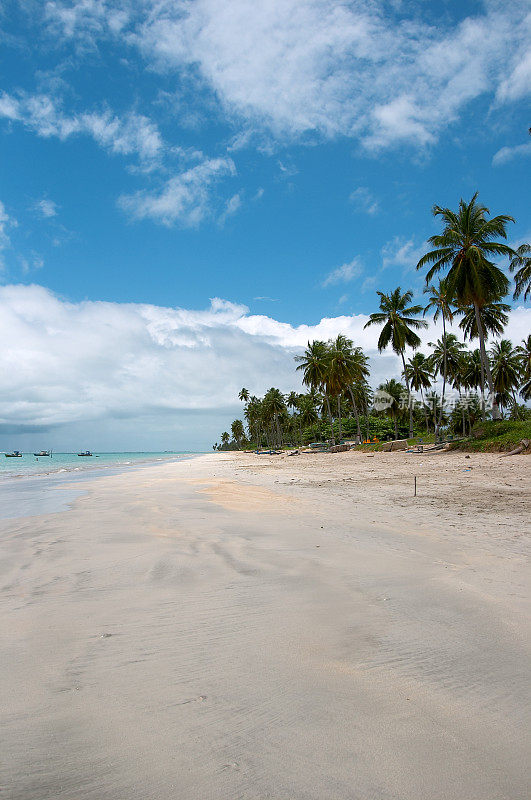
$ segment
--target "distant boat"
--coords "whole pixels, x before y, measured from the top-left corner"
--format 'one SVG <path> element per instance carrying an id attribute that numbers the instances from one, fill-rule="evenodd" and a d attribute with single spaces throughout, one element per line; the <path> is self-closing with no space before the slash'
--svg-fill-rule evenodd
<path id="1" fill-rule="evenodd" d="M 22 453 L 20 451 L 16 450 L 15 450 L 11 453 L 5 453 L 5 457 L 22 457 Z"/>
<path id="2" fill-rule="evenodd" d="M 34 456 L 39 457 L 51 457 L 53 452 L 49 451 L 42 450 L 42 451 L 35 453 L 34 452 Z"/>
<path id="3" fill-rule="evenodd" d="M 80 457 L 92 457 L 93 455 L 93 453 L 87 450 L 88 451 L 81 452 L 77 454 Z"/>

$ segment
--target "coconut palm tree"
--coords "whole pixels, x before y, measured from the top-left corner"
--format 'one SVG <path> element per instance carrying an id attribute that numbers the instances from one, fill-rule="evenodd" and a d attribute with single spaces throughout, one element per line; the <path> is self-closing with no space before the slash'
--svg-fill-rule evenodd
<path id="1" fill-rule="evenodd" d="M 424 315 L 429 312 L 433 312 L 433 316 L 434 322 L 438 322 L 439 316 L 442 318 L 443 336 L 442 341 L 444 346 L 446 342 L 446 322 L 452 323 L 453 319 L 452 299 L 448 289 L 448 279 L 442 278 L 437 286 L 430 284 L 424 289 L 424 293 L 429 294 L 429 301 L 424 310 Z M 438 435 L 438 431 L 441 424 L 445 400 L 445 393 L 447 378 L 447 367 L 446 350 L 444 347 L 443 372 L 443 380 L 440 415 L 435 428 L 435 434 Z"/>
<path id="2" fill-rule="evenodd" d="M 516 350 L 519 360 L 522 384 L 519 391 L 524 400 L 531 400 L 531 333 L 526 339 L 522 340 L 522 344 L 517 347 Z"/>
<path id="3" fill-rule="evenodd" d="M 492 372 L 497 402 L 501 407 L 506 408 L 512 403 L 517 404 L 516 393 L 519 384 L 520 376 L 520 364 L 518 352 L 514 349 L 511 341 L 507 339 L 503 339 L 493 344 L 489 353 L 492 364 Z"/>
<path id="4" fill-rule="evenodd" d="M 325 405 L 329 419 L 332 439 L 332 443 L 335 444 L 333 428 L 333 423 L 329 399 L 330 385 L 330 374 L 329 370 L 330 360 L 330 349 L 326 342 L 315 339 L 312 343 L 308 342 L 304 355 L 295 357 L 295 361 L 300 362 L 296 369 L 303 371 L 303 383 L 311 388 L 309 389 L 314 392 L 321 390 L 324 392 Z"/>
<path id="5" fill-rule="evenodd" d="M 395 439 L 399 439 L 398 424 L 398 420 L 403 414 L 402 403 L 402 399 L 404 391 L 404 387 L 399 382 L 394 379 L 390 379 L 384 383 L 380 384 L 377 391 L 386 393 L 389 397 L 389 402 L 385 409 L 385 414 L 393 420 L 395 431 Z"/>
<path id="6" fill-rule="evenodd" d="M 269 420 L 273 420 L 276 430 L 279 446 L 282 446 L 282 436 L 279 418 L 286 410 L 286 406 L 285 399 L 279 389 L 272 387 L 266 393 L 263 400 L 264 410 Z"/>
<path id="7" fill-rule="evenodd" d="M 227 446 L 230 440 L 230 436 L 228 432 L 224 431 L 221 435 L 221 440 L 222 446 Z"/>
<path id="8" fill-rule="evenodd" d="M 509 266 L 511 273 L 516 269 L 515 280 L 515 290 L 513 296 L 515 300 L 519 298 L 523 291 L 523 299 L 526 300 L 531 296 L 531 245 L 526 243 L 521 245 L 516 249 L 515 254 L 511 260 Z"/>
<path id="9" fill-rule="evenodd" d="M 239 450 L 241 446 L 241 442 L 245 435 L 245 432 L 243 424 L 241 420 L 237 419 L 232 422 L 231 427 L 232 436 L 238 447 Z"/>
<path id="10" fill-rule="evenodd" d="M 500 302 L 491 302 L 486 304 L 480 308 L 479 315 L 485 338 L 486 341 L 490 335 L 501 336 L 508 321 L 508 313 L 511 307 L 507 304 Z M 464 315 L 459 323 L 459 327 L 463 330 L 465 340 L 478 338 L 478 331 L 476 315 L 473 307 L 457 307 L 457 313 Z"/>
<path id="11" fill-rule="evenodd" d="M 353 389 L 353 384 L 368 377 L 369 371 L 367 364 L 368 360 L 361 349 L 353 346 L 353 341 L 340 333 L 335 340 L 329 342 L 329 350 L 330 356 L 329 371 L 330 383 L 333 393 L 337 397 L 340 429 L 339 433 L 341 439 L 341 395 L 348 392 L 351 400 L 357 425 L 357 433 L 361 440 L 361 432 L 358 409 Z"/>
<path id="12" fill-rule="evenodd" d="M 404 350 L 408 346 L 415 350 L 421 345 L 420 337 L 413 331 L 427 327 L 427 322 L 416 318 L 423 310 L 421 305 L 410 305 L 413 296 L 413 292 L 409 290 L 402 294 L 401 288 L 397 287 L 391 294 L 387 295 L 381 292 L 377 292 L 380 298 L 380 312 L 371 314 L 369 321 L 365 324 L 364 328 L 375 324 L 383 326 L 378 342 L 378 348 L 381 353 L 390 343 L 394 352 L 401 356 L 405 375 L 406 370 Z M 413 414 L 409 382 L 406 375 L 406 386 L 408 398 L 409 414 L 409 431 L 410 439 L 413 435 Z"/>
<path id="13" fill-rule="evenodd" d="M 238 395 L 239 400 L 246 403 L 248 402 L 250 395 L 249 396 L 249 392 L 245 387 L 240 390 L 240 391 Z"/>
<path id="14" fill-rule="evenodd" d="M 311 395 L 301 395 L 299 403 L 299 413 L 301 426 L 308 427 L 315 425 L 319 422 L 319 415 L 316 409 L 314 399 Z M 302 433 L 301 435 L 301 445 L 302 443 Z"/>
<path id="15" fill-rule="evenodd" d="M 422 405 L 425 417 L 427 434 L 429 432 L 429 428 L 427 410 L 424 398 L 424 389 L 430 389 L 434 375 L 431 360 L 420 352 L 416 352 L 409 360 L 406 364 L 405 371 L 410 385 L 414 391 L 420 391 L 421 395 Z"/>
<path id="16" fill-rule="evenodd" d="M 430 283 L 434 275 L 447 268 L 448 293 L 460 305 L 473 306 L 476 318 L 483 369 L 486 375 L 490 393 L 494 396 L 494 386 L 485 346 L 485 337 L 480 316 L 480 308 L 487 303 L 498 301 L 508 292 L 508 280 L 503 271 L 490 260 L 498 256 L 514 257 L 515 251 L 499 239 L 507 239 L 506 228 L 509 222 L 515 222 L 509 215 L 499 215 L 487 220 L 488 208 L 477 204 L 477 191 L 467 205 L 461 198 L 458 213 L 435 205 L 433 211 L 434 216 L 441 217 L 444 225 L 442 233 L 431 237 L 428 241 L 435 247 L 418 261 L 417 270 L 431 265 L 426 275 L 426 283 Z M 493 417 L 499 419 L 499 412 L 494 402 Z"/>

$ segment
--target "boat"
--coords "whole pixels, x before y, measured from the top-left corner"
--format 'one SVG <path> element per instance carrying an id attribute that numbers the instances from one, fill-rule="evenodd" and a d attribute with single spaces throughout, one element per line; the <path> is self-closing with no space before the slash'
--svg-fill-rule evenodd
<path id="1" fill-rule="evenodd" d="M 42 450 L 42 451 L 34 453 L 34 456 L 37 457 L 51 457 L 52 455 L 51 451 Z"/>
<path id="2" fill-rule="evenodd" d="M 5 457 L 22 457 L 22 453 L 20 451 L 16 450 L 12 451 L 14 452 L 9 453 L 5 453 Z"/>
<path id="3" fill-rule="evenodd" d="M 88 451 L 81 452 L 77 454 L 80 457 L 92 457 L 93 455 L 93 453 L 87 450 Z"/>

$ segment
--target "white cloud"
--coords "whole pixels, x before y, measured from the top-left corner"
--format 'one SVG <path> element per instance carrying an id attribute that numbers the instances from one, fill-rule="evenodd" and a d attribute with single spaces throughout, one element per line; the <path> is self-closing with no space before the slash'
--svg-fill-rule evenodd
<path id="1" fill-rule="evenodd" d="M 413 239 L 407 239 L 397 236 L 383 246 L 382 251 L 383 267 L 394 266 L 400 266 L 407 270 L 414 270 L 419 260 L 427 251 L 425 242 L 417 246 Z"/>
<path id="2" fill-rule="evenodd" d="M 0 117 L 20 122 L 43 138 L 57 137 L 63 141 L 75 135 L 84 135 L 92 137 L 96 143 L 113 153 L 123 155 L 137 155 L 142 159 L 147 161 L 157 158 L 163 151 L 163 141 L 156 125 L 146 117 L 135 112 L 129 112 L 121 118 L 107 110 L 66 114 L 55 99 L 45 94 L 31 95 L 25 93 L 15 96 L 4 93 L 0 98 Z"/>
<path id="3" fill-rule="evenodd" d="M 47 198 L 43 198 L 35 203 L 35 207 L 38 212 L 45 218 L 49 218 L 57 216 L 57 204 L 53 201 Z"/>
<path id="4" fill-rule="evenodd" d="M 507 146 L 503 147 L 494 154 L 492 161 L 493 165 L 501 165 L 515 158 L 522 157 L 531 156 L 531 142 L 511 147 Z"/>
<path id="5" fill-rule="evenodd" d="M 119 198 L 119 206 L 136 219 L 151 219 L 162 224 L 169 225 L 178 222 L 185 226 L 194 227 L 212 213 L 212 189 L 215 183 L 225 177 L 234 175 L 236 171 L 234 163 L 230 158 L 206 159 L 191 168 L 170 178 L 159 192 L 152 193 L 140 191 L 131 195 L 124 195 Z M 237 209 L 237 202 L 234 198 L 239 196 L 235 195 L 232 199 L 233 214 Z"/>
<path id="6" fill-rule="evenodd" d="M 0 200 L 0 273 L 4 271 L 3 251 L 9 247 L 11 243 L 8 231 L 10 227 L 16 227 L 17 223 L 13 218 L 9 216 L 4 205 Z"/>
<path id="7" fill-rule="evenodd" d="M 135 448 L 140 435 L 148 437 L 144 422 L 168 434 L 185 421 L 194 427 L 188 435 L 189 446 L 208 446 L 201 420 L 211 420 L 216 432 L 225 428 L 241 409 L 235 397 L 243 384 L 258 396 L 274 384 L 285 392 L 300 386 L 293 359 L 313 338 L 327 339 L 344 332 L 371 357 L 373 385 L 401 372 L 400 360 L 391 353 L 377 355 L 378 329 L 363 329 L 368 315 L 341 316 L 323 319 L 313 325 L 294 326 L 267 316 L 250 314 L 245 306 L 215 298 L 207 310 L 174 309 L 150 305 L 92 302 L 68 303 L 41 286 L 0 286 L 0 371 L 3 376 L 0 432 L 39 428 L 93 425 L 93 430 L 118 428 L 123 439 L 114 446 Z M 512 311 L 506 334 L 516 343 L 528 333 L 531 325 L 531 309 L 519 308 Z M 425 344 L 440 334 L 440 327 L 431 325 L 422 335 Z M 171 446 L 185 446 L 173 438 Z"/>
<path id="8" fill-rule="evenodd" d="M 359 257 L 354 257 L 351 261 L 344 264 L 331 271 L 325 279 L 322 284 L 324 288 L 328 286 L 343 283 L 348 283 L 357 278 L 362 274 L 363 270 Z"/>
<path id="9" fill-rule="evenodd" d="M 361 186 L 351 192 L 349 199 L 357 211 L 360 211 L 372 216 L 378 212 L 379 208 L 379 203 L 370 190 L 367 187 Z"/>
<path id="10" fill-rule="evenodd" d="M 225 223 L 228 218 L 236 213 L 241 208 L 242 202 L 241 195 L 237 193 L 230 198 L 226 203 L 223 211 L 220 215 L 218 219 L 218 224 L 222 227 Z"/>

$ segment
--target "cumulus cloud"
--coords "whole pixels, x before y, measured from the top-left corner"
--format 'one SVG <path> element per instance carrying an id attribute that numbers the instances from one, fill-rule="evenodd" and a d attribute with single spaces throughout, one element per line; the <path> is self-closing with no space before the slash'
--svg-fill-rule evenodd
<path id="1" fill-rule="evenodd" d="M 326 317 L 315 324 L 294 326 L 264 315 L 252 315 L 244 305 L 215 298 L 206 310 L 175 309 L 148 305 L 101 302 L 68 303 L 42 286 L 0 286 L 0 369 L 3 376 L 0 432 L 49 429 L 93 423 L 108 431 L 117 426 L 123 438 L 120 446 L 134 446 L 140 419 L 156 420 L 159 427 L 173 430 L 183 419 L 196 421 L 187 441 L 206 446 L 201 419 L 208 419 L 222 430 L 241 409 L 235 397 L 243 384 L 258 395 L 274 384 L 284 391 L 299 388 L 299 377 L 294 368 L 293 356 L 304 348 L 308 340 L 333 338 L 341 331 L 365 349 L 372 361 L 372 384 L 400 374 L 400 360 L 391 353 L 377 355 L 377 329 L 363 329 L 368 315 Z M 514 309 L 506 333 L 516 343 L 528 332 L 531 321 L 531 309 Z M 423 335 L 425 343 L 440 334 L 439 328 L 431 326 Z"/>
<path id="2" fill-rule="evenodd" d="M 355 136 L 368 148 L 377 149 L 405 141 L 422 146 L 432 143 L 442 128 L 453 122 L 467 103 L 483 94 L 496 95 L 498 103 L 519 100 L 529 89 L 529 16 L 526 0 L 503 4 L 497 0 L 485 0 L 475 15 L 459 19 L 439 16 L 435 28 L 429 7 L 418 7 L 409 15 L 407 6 L 376 0 L 352 0 L 348 3 L 333 0 L 264 0 L 259 4 L 241 0 L 221 3 L 216 0 L 196 0 L 186 3 L 157 0 L 109 3 L 92 0 L 76 0 L 68 4 L 57 2 L 47 4 L 47 19 L 62 28 L 65 36 L 94 40 L 99 36 L 121 34 L 127 22 L 127 42 L 138 47 L 150 64 L 169 73 L 187 72 L 202 82 L 232 119 L 240 119 L 244 130 L 267 129 L 276 137 L 300 138 L 312 132 L 324 137 Z"/>
<path id="3" fill-rule="evenodd" d="M 120 207 L 136 219 L 150 219 L 168 226 L 178 221 L 184 226 L 192 227 L 196 226 L 212 213 L 212 189 L 215 183 L 225 177 L 235 175 L 236 169 L 231 158 L 206 159 L 193 167 L 170 178 L 164 185 L 160 191 L 152 193 L 143 190 L 130 195 L 124 195 L 119 198 Z M 235 195 L 225 208 L 223 214 L 235 213 L 239 205 L 239 195 Z"/>
<path id="4" fill-rule="evenodd" d="M 323 288 L 340 283 L 348 283 L 361 275 L 363 270 L 359 257 L 355 257 L 351 261 L 346 263 L 331 271 L 322 283 Z"/>
<path id="5" fill-rule="evenodd" d="M 113 153 L 127 156 L 136 155 L 145 161 L 157 158 L 163 150 L 163 141 L 156 125 L 146 117 L 135 112 L 129 112 L 121 118 L 108 109 L 68 114 L 63 111 L 59 102 L 45 93 L 33 95 L 21 92 L 18 96 L 3 93 L 0 97 L 0 117 L 15 122 L 20 122 L 43 138 L 57 137 L 63 141 L 75 135 L 88 135 L 99 145 Z"/>

